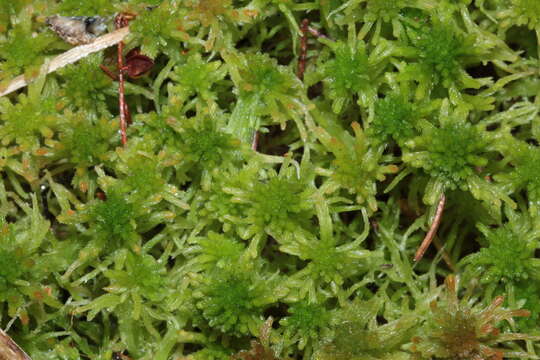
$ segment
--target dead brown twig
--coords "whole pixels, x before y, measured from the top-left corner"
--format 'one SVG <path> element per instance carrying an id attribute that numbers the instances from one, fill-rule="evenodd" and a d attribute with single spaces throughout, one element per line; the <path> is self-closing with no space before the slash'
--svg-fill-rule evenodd
<path id="1" fill-rule="evenodd" d="M 446 201 L 446 198 L 444 194 L 442 194 L 438 204 L 434 218 L 429 230 L 417 251 L 416 252 L 414 257 L 414 261 L 417 262 L 421 260 L 426 251 L 433 240 L 434 236 L 435 236 L 441 221 Z"/>
<path id="2" fill-rule="evenodd" d="M 117 64 L 119 71 L 118 77 L 119 89 L 119 109 L 120 117 L 121 139 L 122 144 L 126 146 L 127 140 L 127 123 L 130 116 L 129 110 L 125 101 L 125 72 L 123 52 L 124 50 L 124 43 L 122 40 L 118 42 L 117 49 Z M 125 27 L 127 27 L 130 19 L 130 17 L 124 14 L 120 14 L 115 17 L 115 27 L 118 29 Z"/>
<path id="3" fill-rule="evenodd" d="M 309 27 L 310 21 L 306 18 L 302 21 L 300 29 L 301 33 L 300 44 L 300 52 L 299 56 L 298 65 L 297 75 L 300 80 L 303 80 L 304 75 L 307 61 L 308 39 L 308 34 L 310 34 L 316 38 L 328 38 L 318 30 L 310 26 Z"/>
<path id="4" fill-rule="evenodd" d="M 300 27 L 300 31 L 302 35 L 300 37 L 300 54 L 298 57 L 298 68 L 297 75 L 300 80 L 304 80 L 304 73 L 306 70 L 307 57 L 308 43 L 308 33 L 315 38 L 323 38 L 328 39 L 328 37 L 313 27 L 309 26 L 309 19 L 303 19 Z"/>
<path id="5" fill-rule="evenodd" d="M 123 40 L 129 33 L 129 27 L 125 27 L 102 36 L 95 39 L 92 43 L 78 46 L 71 49 L 63 53 L 52 59 L 47 68 L 46 73 L 51 73 L 67 65 L 74 63 L 83 58 L 93 53 L 114 45 Z M 7 95 L 26 86 L 35 79 L 26 79 L 23 74 L 12 80 L 4 90 L 0 90 L 0 97 Z"/>
<path id="6" fill-rule="evenodd" d="M 121 133 L 121 141 L 124 146 L 127 142 L 127 127 L 131 122 L 131 117 L 128 105 L 125 100 L 125 82 L 126 78 L 138 78 L 149 72 L 154 65 L 154 61 L 150 58 L 140 53 L 139 48 L 132 49 L 124 59 L 124 41 L 119 41 L 117 47 L 117 62 L 118 76 L 101 63 L 100 67 L 104 72 L 108 76 L 119 83 L 119 109 Z M 130 20 L 134 19 L 135 15 L 127 13 L 120 13 L 115 18 L 115 27 L 119 29 L 127 27 Z"/>

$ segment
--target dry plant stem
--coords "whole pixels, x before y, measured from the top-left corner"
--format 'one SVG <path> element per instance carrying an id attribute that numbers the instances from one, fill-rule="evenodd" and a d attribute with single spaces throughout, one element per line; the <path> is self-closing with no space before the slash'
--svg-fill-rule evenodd
<path id="1" fill-rule="evenodd" d="M 117 46 L 117 58 L 118 62 L 117 64 L 119 71 L 118 77 L 119 87 L 119 111 L 120 117 L 121 139 L 122 145 L 126 145 L 127 141 L 127 120 L 129 116 L 129 110 L 125 101 L 125 73 L 123 53 L 124 49 L 124 42 L 120 41 Z M 115 24 L 117 28 L 121 28 L 127 26 L 127 19 L 124 18 L 122 14 L 119 14 L 115 20 Z"/>
<path id="2" fill-rule="evenodd" d="M 99 65 L 102 71 L 113 80 L 116 81 L 118 81 L 118 76 L 112 72 L 112 71 L 102 64 Z"/>
<path id="3" fill-rule="evenodd" d="M 446 200 L 445 194 L 442 194 L 438 204 L 434 218 L 429 230 L 417 251 L 414 257 L 414 261 L 417 262 L 422 259 L 423 256 L 426 251 L 431 243 L 436 233 L 441 221 Z"/>
<path id="4" fill-rule="evenodd" d="M 308 39 L 308 33 L 312 35 L 313 37 L 317 38 L 321 37 L 322 38 L 329 38 L 323 34 L 318 30 L 314 28 L 309 26 L 310 22 L 307 18 L 302 21 L 300 30 L 301 30 L 302 35 L 300 39 L 300 53 L 299 57 L 297 75 L 300 80 L 303 80 L 304 75 L 307 61 Z"/>
<path id="5" fill-rule="evenodd" d="M 298 70 L 297 75 L 300 80 L 303 80 L 306 65 L 307 57 L 308 36 L 309 20 L 304 18 L 301 25 L 301 29 L 302 35 L 300 41 L 300 52 L 298 64 Z"/>
<path id="6" fill-rule="evenodd" d="M 0 360 L 31 360 L 31 358 L 11 339 L 4 331 L 0 330 Z"/>
<path id="7" fill-rule="evenodd" d="M 91 43 L 75 47 L 57 56 L 51 61 L 47 70 L 47 73 L 51 73 L 67 65 L 74 63 L 83 58 L 93 53 L 114 45 L 117 44 L 125 38 L 129 33 L 129 27 L 125 27 L 102 36 Z M 4 91 L 0 91 L 0 97 L 7 95 L 28 85 L 34 79 L 26 80 L 23 74 L 12 80 Z"/>
<path id="8" fill-rule="evenodd" d="M 120 117 L 121 137 L 121 141 L 124 146 L 127 142 L 127 109 L 125 101 L 125 83 L 123 67 L 123 58 L 122 54 L 123 50 L 123 42 L 121 41 L 118 45 L 118 65 L 120 69 L 118 77 L 119 85 L 119 107 Z"/>

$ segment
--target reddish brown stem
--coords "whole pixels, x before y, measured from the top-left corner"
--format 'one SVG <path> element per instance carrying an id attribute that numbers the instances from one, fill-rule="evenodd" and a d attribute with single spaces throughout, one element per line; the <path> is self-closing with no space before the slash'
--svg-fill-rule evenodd
<path id="1" fill-rule="evenodd" d="M 119 79 L 117 75 L 112 72 L 109 68 L 102 64 L 99 65 L 103 72 L 112 79 L 116 81 L 120 80 Z M 128 125 L 132 123 L 130 114 L 129 109 L 126 102 L 124 100 L 124 111 Z"/>
<path id="2" fill-rule="evenodd" d="M 127 106 L 125 102 L 125 83 L 123 67 L 123 49 L 124 45 L 122 41 L 118 45 L 118 66 L 120 70 L 118 75 L 119 87 L 119 107 L 120 117 L 121 139 L 123 145 L 127 144 L 127 118 L 126 111 L 128 111 Z"/>
<path id="3" fill-rule="evenodd" d="M 124 49 L 124 42 L 120 41 L 117 46 L 117 66 L 119 70 L 118 78 L 119 86 L 119 105 L 120 121 L 121 141 L 124 146 L 127 142 L 127 127 L 128 119 L 130 119 L 129 109 L 125 101 L 125 70 L 123 53 Z M 128 25 L 128 18 L 122 14 L 118 14 L 115 19 L 115 25 L 117 29 L 124 27 Z"/>
<path id="4" fill-rule="evenodd" d="M 101 64 L 99 65 L 102 71 L 113 80 L 116 81 L 118 80 L 118 76 L 115 74 L 108 68 L 105 65 Z"/>
<path id="5" fill-rule="evenodd" d="M 307 18 L 302 21 L 300 29 L 301 33 L 300 44 L 300 51 L 298 63 L 298 68 L 297 75 L 300 80 L 303 80 L 304 75 L 307 61 L 308 39 L 308 34 L 310 34 L 314 37 L 317 38 L 321 37 L 328 38 L 318 30 L 314 28 L 309 26 L 310 22 Z"/>
<path id="6" fill-rule="evenodd" d="M 298 71 L 297 75 L 300 80 L 303 80 L 306 65 L 307 57 L 308 37 L 309 19 L 304 19 L 301 24 L 301 31 L 302 35 L 300 41 L 300 53 L 298 63 Z"/>
<path id="7" fill-rule="evenodd" d="M 426 251 L 431 243 L 437 231 L 441 221 L 445 205 L 446 199 L 445 195 L 442 194 L 438 204 L 434 218 L 429 230 L 417 251 L 414 257 L 414 261 L 417 262 L 422 259 L 423 256 Z"/>

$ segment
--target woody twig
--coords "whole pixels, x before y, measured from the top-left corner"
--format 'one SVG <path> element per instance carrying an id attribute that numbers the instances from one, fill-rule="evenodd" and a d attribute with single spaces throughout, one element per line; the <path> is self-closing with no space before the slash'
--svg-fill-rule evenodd
<path id="1" fill-rule="evenodd" d="M 445 195 L 442 194 L 438 204 L 434 218 L 429 230 L 417 251 L 414 257 L 414 261 L 417 262 L 422 259 L 423 256 L 433 240 L 434 236 L 435 236 L 441 221 L 445 205 L 446 199 Z"/>
<path id="2" fill-rule="evenodd" d="M 125 72 L 123 50 L 124 52 L 124 43 L 121 39 L 117 45 L 117 64 L 119 71 L 118 77 L 119 89 L 119 111 L 120 117 L 121 139 L 122 144 L 126 146 L 127 140 L 127 124 L 130 117 L 129 110 L 125 101 Z M 115 25 L 118 30 L 124 28 L 128 26 L 129 18 L 120 13 L 115 19 Z"/>

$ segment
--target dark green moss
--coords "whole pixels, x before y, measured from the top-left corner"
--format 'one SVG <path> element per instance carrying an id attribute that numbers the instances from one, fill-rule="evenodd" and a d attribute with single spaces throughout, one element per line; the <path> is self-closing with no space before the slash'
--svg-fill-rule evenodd
<path id="1" fill-rule="evenodd" d="M 378 100 L 375 105 L 375 117 L 373 123 L 373 134 L 378 137 L 384 142 L 388 138 L 393 138 L 396 142 L 400 143 L 404 142 L 415 134 L 414 127 L 414 110 L 410 103 L 405 100 L 402 96 L 392 94 L 387 96 L 383 99 Z"/>
<path id="2" fill-rule="evenodd" d="M 122 238 L 128 235 L 133 229 L 133 225 L 132 223 L 135 212 L 135 210 L 132 204 L 128 202 L 127 198 L 119 192 L 112 192 L 107 195 L 106 200 L 97 202 L 92 210 L 92 215 L 100 232 L 109 237 L 114 241 L 114 238 Z"/>

